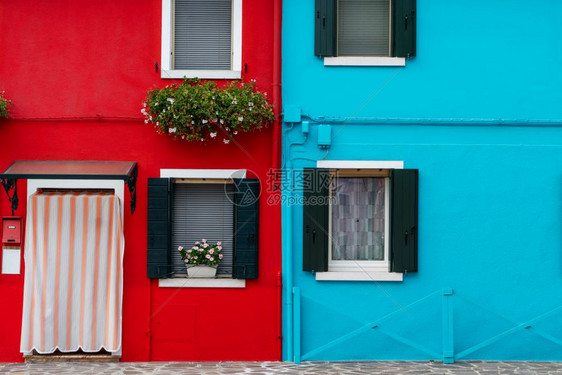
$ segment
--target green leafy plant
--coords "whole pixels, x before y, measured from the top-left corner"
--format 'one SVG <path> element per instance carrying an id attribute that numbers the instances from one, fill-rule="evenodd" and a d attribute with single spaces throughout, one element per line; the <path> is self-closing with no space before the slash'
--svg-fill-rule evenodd
<path id="1" fill-rule="evenodd" d="M 266 94 L 257 91 L 255 87 L 255 80 L 248 83 L 234 81 L 224 87 L 218 87 L 214 81 L 201 81 L 197 79 L 186 79 L 180 84 L 173 84 L 160 89 L 156 89 L 149 91 L 141 113 L 145 116 L 145 123 L 154 125 L 159 133 L 165 133 L 175 138 L 190 141 L 204 141 L 210 138 L 218 139 L 222 138 L 224 143 L 229 143 L 232 138 L 241 132 L 248 132 L 261 129 L 274 121 L 273 107 L 267 100 Z"/>
<path id="2" fill-rule="evenodd" d="M 197 241 L 193 247 L 186 249 L 179 245 L 178 250 L 182 259 L 187 265 L 197 265 L 216 266 L 223 260 L 222 248 L 222 244 L 220 241 L 215 244 L 208 243 L 206 239 L 202 239 L 201 241 Z"/>
<path id="3" fill-rule="evenodd" d="M 6 98 L 5 97 L 5 92 L 3 91 L 1 92 L 0 93 L 0 117 L 7 117 L 9 114 L 8 107 L 12 105 L 12 102 Z"/>

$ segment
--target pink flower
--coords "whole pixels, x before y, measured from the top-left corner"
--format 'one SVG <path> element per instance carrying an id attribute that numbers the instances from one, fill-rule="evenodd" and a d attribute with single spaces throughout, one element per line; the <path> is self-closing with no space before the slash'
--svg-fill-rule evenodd
<path id="1" fill-rule="evenodd" d="M 190 249 L 186 251 L 188 252 L 186 253 L 191 253 L 192 251 L 192 249 Z"/>
<path id="2" fill-rule="evenodd" d="M 223 254 L 219 254 L 219 259 L 223 259 Z"/>
<path id="3" fill-rule="evenodd" d="M 180 245 L 178 248 L 178 251 L 182 251 L 183 249 L 182 245 L 181 247 Z"/>
<path id="4" fill-rule="evenodd" d="M 222 243 L 223 242 L 219 241 L 218 240 L 217 245 L 221 246 L 219 245 L 222 245 Z"/>
<path id="5" fill-rule="evenodd" d="M 210 246 L 206 243 L 204 244 L 203 245 L 204 248 L 206 248 Z"/>
<path id="6" fill-rule="evenodd" d="M 209 258 L 210 261 L 214 261 L 214 258 L 212 257 Z"/>
<path id="7" fill-rule="evenodd" d="M 208 259 L 212 258 L 211 257 L 208 253 L 205 257 Z"/>
<path id="8" fill-rule="evenodd" d="M 217 248 L 218 250 L 222 250 L 222 246 L 218 246 Z"/>
<path id="9" fill-rule="evenodd" d="M 205 243 L 208 241 L 206 239 L 202 239 L 202 242 Z"/>
<path id="10" fill-rule="evenodd" d="M 198 241 L 196 241 L 195 244 L 198 245 L 201 243 Z"/>
<path id="11" fill-rule="evenodd" d="M 193 259 L 198 259 L 198 257 L 196 256 L 194 256 Z"/>

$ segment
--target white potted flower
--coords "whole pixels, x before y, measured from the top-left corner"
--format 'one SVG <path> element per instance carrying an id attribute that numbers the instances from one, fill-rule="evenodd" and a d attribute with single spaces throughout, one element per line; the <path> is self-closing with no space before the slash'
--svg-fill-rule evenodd
<path id="1" fill-rule="evenodd" d="M 223 260 L 222 248 L 222 244 L 220 241 L 215 244 L 208 243 L 206 239 L 202 239 L 201 241 L 196 241 L 194 245 L 191 248 L 187 249 L 182 246 L 177 247 L 181 257 L 185 261 L 188 277 L 212 278 L 216 276 L 217 266 Z"/>

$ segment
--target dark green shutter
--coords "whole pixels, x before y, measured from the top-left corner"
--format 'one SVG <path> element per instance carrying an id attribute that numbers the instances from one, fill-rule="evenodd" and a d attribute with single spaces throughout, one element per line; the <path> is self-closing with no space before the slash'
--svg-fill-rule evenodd
<path id="1" fill-rule="evenodd" d="M 391 245 L 390 268 L 391 272 L 418 272 L 418 170 L 412 169 L 392 170 L 391 177 L 391 200 L 390 204 L 391 214 Z"/>
<path id="2" fill-rule="evenodd" d="M 147 224 L 147 276 L 150 278 L 166 278 L 171 276 L 171 225 L 170 220 L 171 185 L 171 180 L 166 178 L 149 178 L 148 181 Z"/>
<path id="3" fill-rule="evenodd" d="M 315 0 L 315 55 L 320 57 L 327 56 L 337 56 L 337 51 L 336 45 L 337 41 L 337 0 Z"/>
<path id="4" fill-rule="evenodd" d="M 313 169 L 305 168 L 303 174 L 303 271 L 309 271 L 324 272 L 328 271 L 329 217 L 329 185 L 330 177 L 328 169 Z"/>
<path id="5" fill-rule="evenodd" d="M 259 240 L 258 236 L 259 232 L 259 206 L 260 184 L 258 179 L 235 179 L 235 190 L 234 197 L 235 201 L 234 214 L 234 247 L 233 278 L 242 279 L 254 279 L 258 278 L 258 248 Z"/>
<path id="6" fill-rule="evenodd" d="M 416 56 L 416 0 L 392 0 L 393 26 L 393 56 L 400 57 L 412 57 Z"/>

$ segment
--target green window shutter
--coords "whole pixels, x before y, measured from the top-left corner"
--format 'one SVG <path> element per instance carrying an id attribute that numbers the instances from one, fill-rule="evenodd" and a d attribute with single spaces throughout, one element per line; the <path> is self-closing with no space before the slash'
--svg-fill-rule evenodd
<path id="1" fill-rule="evenodd" d="M 258 278 L 258 248 L 259 240 L 258 236 L 259 232 L 259 206 L 260 184 L 258 179 L 235 179 L 235 189 L 234 198 L 235 202 L 234 213 L 234 247 L 233 278 L 240 279 L 254 279 Z"/>
<path id="2" fill-rule="evenodd" d="M 171 237 L 170 224 L 171 180 L 166 178 L 149 178 L 148 180 L 147 245 L 147 276 L 150 278 L 168 278 L 171 274 Z"/>
<path id="3" fill-rule="evenodd" d="M 416 56 L 416 0 L 392 0 L 393 26 L 393 56 L 400 57 L 412 57 Z"/>
<path id="4" fill-rule="evenodd" d="M 329 185 L 330 177 L 328 169 L 316 169 L 304 168 L 303 193 L 304 200 L 303 209 L 303 270 L 307 271 L 324 272 L 328 271 L 329 217 Z"/>
<path id="5" fill-rule="evenodd" d="M 336 45 L 337 39 L 337 0 L 315 0 L 315 55 L 320 57 L 327 56 L 337 56 L 337 51 Z"/>
<path id="6" fill-rule="evenodd" d="M 391 214 L 391 245 L 390 268 L 391 272 L 418 272 L 418 170 L 414 169 L 397 169 L 392 171 L 391 178 L 391 200 L 390 204 Z"/>

